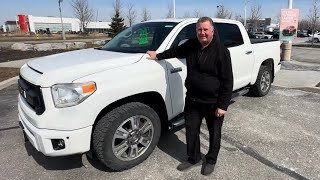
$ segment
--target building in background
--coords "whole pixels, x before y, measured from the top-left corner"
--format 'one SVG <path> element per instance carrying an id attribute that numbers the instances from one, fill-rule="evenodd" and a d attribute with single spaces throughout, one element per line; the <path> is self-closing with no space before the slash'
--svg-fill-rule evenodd
<path id="1" fill-rule="evenodd" d="M 279 31 L 280 26 L 278 22 L 277 24 L 271 23 L 270 25 L 266 26 L 265 31 L 266 32 L 270 32 Z"/>
<path id="2" fill-rule="evenodd" d="M 249 32 L 261 32 L 265 30 L 267 26 L 270 26 L 271 24 L 271 18 L 264 18 L 266 19 L 253 20 L 255 21 L 248 20 L 247 23 L 247 27 Z"/>
<path id="3" fill-rule="evenodd" d="M 92 32 L 105 33 L 109 32 L 110 28 L 110 22 L 104 22 L 98 21 L 100 22 L 90 22 L 88 23 L 86 29 L 85 27 L 85 32 Z"/>
<path id="4" fill-rule="evenodd" d="M 6 21 L 5 25 L 4 25 L 3 29 L 5 29 L 4 32 L 22 32 L 45 33 L 57 33 L 62 32 L 61 20 L 60 17 L 42 17 L 38 16 L 28 15 L 19 14 L 18 16 L 18 20 L 16 21 Z M 64 30 L 66 33 L 69 32 L 94 32 L 107 33 L 110 28 L 109 24 L 111 23 L 109 22 L 89 22 L 87 27 L 83 30 L 81 27 L 79 19 L 75 18 L 62 18 Z"/>
<path id="5" fill-rule="evenodd" d="M 29 15 L 28 14 L 27 19 L 30 33 L 31 32 L 36 32 L 34 33 L 41 32 L 46 32 L 57 33 L 62 31 L 61 20 L 59 17 L 41 17 Z M 64 31 L 67 32 L 78 32 L 81 30 L 80 27 L 80 21 L 76 18 L 62 18 L 63 22 Z"/>
<path id="6" fill-rule="evenodd" d="M 3 31 L 6 32 L 19 32 L 20 30 L 19 25 L 17 21 L 6 21 L 4 25 L 3 26 Z"/>

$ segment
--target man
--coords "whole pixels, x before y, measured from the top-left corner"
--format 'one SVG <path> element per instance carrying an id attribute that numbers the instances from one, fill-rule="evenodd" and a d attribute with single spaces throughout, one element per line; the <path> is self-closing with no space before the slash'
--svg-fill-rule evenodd
<path id="1" fill-rule="evenodd" d="M 209 133 L 209 150 L 205 157 L 206 161 L 202 165 L 201 174 L 206 175 L 211 174 L 214 170 L 220 148 L 221 138 L 221 129 L 224 117 L 231 98 L 233 86 L 233 75 L 229 50 L 218 42 L 217 38 L 214 37 L 214 28 L 212 19 L 208 17 L 201 17 L 197 22 L 196 30 L 197 34 L 197 39 L 192 39 L 177 47 L 170 49 L 158 54 L 154 51 L 148 51 L 149 59 L 154 60 L 159 60 L 176 57 L 186 57 L 187 67 L 187 76 L 185 82 L 185 86 L 187 90 L 185 102 L 185 119 L 187 150 L 188 159 L 177 167 L 178 170 L 183 171 L 201 162 L 200 152 L 200 127 L 203 118 L 205 118 Z"/>

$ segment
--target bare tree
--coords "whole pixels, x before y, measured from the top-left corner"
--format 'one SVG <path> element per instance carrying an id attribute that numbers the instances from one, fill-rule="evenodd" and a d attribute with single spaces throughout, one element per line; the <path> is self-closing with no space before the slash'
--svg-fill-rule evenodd
<path id="1" fill-rule="evenodd" d="M 183 18 L 190 18 L 191 16 L 189 11 L 186 11 L 184 14 Z"/>
<path id="2" fill-rule="evenodd" d="M 166 18 L 173 18 L 173 8 L 172 4 L 168 4 L 168 12 L 166 16 Z"/>
<path id="3" fill-rule="evenodd" d="M 88 0 L 72 0 L 71 3 L 71 5 L 73 9 L 75 17 L 79 19 L 80 21 L 81 26 L 83 31 L 85 31 L 85 29 L 87 26 L 88 22 L 92 20 L 93 16 L 93 10 L 89 7 Z"/>
<path id="4" fill-rule="evenodd" d="M 232 17 L 232 12 L 227 9 L 223 6 L 219 5 L 218 7 L 217 5 L 217 9 L 218 9 L 216 13 L 216 17 L 215 15 L 216 18 L 227 19 L 231 19 Z"/>
<path id="5" fill-rule="evenodd" d="M 151 19 L 151 16 L 149 11 L 145 6 L 142 10 L 142 22 L 146 21 Z"/>
<path id="6" fill-rule="evenodd" d="M 122 6 L 121 0 L 114 0 L 113 5 L 114 13 L 116 14 L 118 14 L 116 13 L 121 14 L 122 9 L 123 5 Z"/>
<path id="7" fill-rule="evenodd" d="M 134 8 L 134 4 L 128 3 L 127 6 L 127 16 L 126 14 L 129 24 L 130 27 L 135 21 L 137 16 L 137 12 Z"/>
<path id="8" fill-rule="evenodd" d="M 272 21 L 274 23 L 280 23 L 281 16 L 280 13 L 277 13 L 277 14 Z"/>
<path id="9" fill-rule="evenodd" d="M 314 37 L 315 29 L 316 31 L 318 27 L 319 29 L 320 20 L 319 22 L 320 15 L 319 2 L 320 4 L 319 0 L 313 0 L 312 5 L 312 7 L 310 9 L 310 14 L 308 14 L 308 18 L 310 27 L 309 27 L 312 33 L 312 46 L 314 42 Z"/>
<path id="10" fill-rule="evenodd" d="M 203 15 L 199 9 L 194 9 L 194 17 L 197 18 L 204 16 Z"/>
<path id="11" fill-rule="evenodd" d="M 256 5 L 252 5 L 250 11 L 249 20 L 252 25 L 252 30 L 255 31 L 257 30 L 258 22 L 261 18 L 262 16 L 261 9 L 261 5 L 257 4 Z"/>
<path id="12" fill-rule="evenodd" d="M 110 24 L 112 36 L 114 36 L 116 35 L 126 28 L 124 24 L 124 18 L 122 18 L 121 13 L 122 5 L 120 0 L 115 0 L 113 4 L 114 11 L 114 15 L 113 15 L 111 24 Z"/>
<path id="13" fill-rule="evenodd" d="M 243 25 L 244 23 L 244 18 L 242 18 L 242 16 L 238 13 L 237 12 L 234 16 L 234 20 L 240 21 Z"/>
<path id="14" fill-rule="evenodd" d="M 298 26 L 300 30 L 306 30 L 310 28 L 311 26 L 309 21 L 305 19 L 303 19 L 298 22 Z"/>

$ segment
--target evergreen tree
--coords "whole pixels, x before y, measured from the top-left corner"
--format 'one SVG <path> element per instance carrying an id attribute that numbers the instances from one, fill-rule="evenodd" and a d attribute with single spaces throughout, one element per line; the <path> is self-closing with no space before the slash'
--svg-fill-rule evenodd
<path id="1" fill-rule="evenodd" d="M 120 4 L 120 0 L 116 0 L 116 2 L 114 6 L 115 14 L 112 18 L 112 20 L 111 25 L 110 23 L 112 37 L 113 37 L 119 33 L 127 27 L 124 24 L 124 18 L 121 17 L 120 12 L 121 8 Z"/>

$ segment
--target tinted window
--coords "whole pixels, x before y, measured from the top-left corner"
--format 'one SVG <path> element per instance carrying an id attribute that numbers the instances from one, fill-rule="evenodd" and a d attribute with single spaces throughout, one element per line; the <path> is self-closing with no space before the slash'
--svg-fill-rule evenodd
<path id="1" fill-rule="evenodd" d="M 175 27 L 177 23 L 167 22 L 151 22 L 149 23 L 143 23 L 134 25 L 126 29 L 120 33 L 111 40 L 105 45 L 100 49 L 104 50 L 128 53 L 144 53 L 148 50 L 157 50 L 163 41 L 171 31 Z"/>
<path id="2" fill-rule="evenodd" d="M 178 46 L 179 42 L 186 39 L 192 39 L 197 37 L 196 30 L 196 25 L 195 23 L 193 24 L 188 25 L 181 30 L 175 39 L 172 45 L 170 46 L 173 47 Z"/>
<path id="3" fill-rule="evenodd" d="M 238 46 L 244 44 L 243 40 L 242 35 L 238 26 L 234 24 L 220 23 L 215 23 L 215 27 L 217 31 L 221 42 L 227 47 L 231 47 Z"/>

